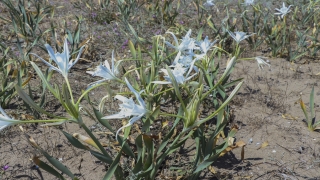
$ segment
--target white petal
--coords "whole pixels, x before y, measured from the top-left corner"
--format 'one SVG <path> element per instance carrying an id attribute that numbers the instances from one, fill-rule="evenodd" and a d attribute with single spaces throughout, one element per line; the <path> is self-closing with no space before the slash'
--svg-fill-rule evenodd
<path id="1" fill-rule="evenodd" d="M 127 85 L 131 92 L 133 92 L 136 97 L 138 101 L 141 106 L 145 107 L 145 104 L 139 93 L 134 89 L 128 81 L 126 77 L 125 80 L 125 81 Z"/>
<path id="2" fill-rule="evenodd" d="M 69 65 L 69 58 L 70 58 L 68 46 L 68 42 L 67 38 L 65 38 L 64 45 L 64 49 L 62 53 L 61 54 L 63 58 L 64 58 L 62 62 L 64 63 L 63 67 L 65 68 L 64 70 L 66 73 Z M 62 66 L 57 65 L 60 67 Z"/>
<path id="3" fill-rule="evenodd" d="M 116 114 L 115 114 L 103 117 L 100 119 L 119 119 L 127 117 L 122 114 L 124 113 L 118 113 Z"/>
<path id="4" fill-rule="evenodd" d="M 61 75 L 62 73 L 62 71 L 48 62 L 42 58 L 37 55 L 33 53 L 29 53 L 36 56 L 37 57 L 44 63 L 52 69 L 60 73 Z"/>
<path id="5" fill-rule="evenodd" d="M 76 59 L 72 64 L 69 64 L 68 70 L 77 63 L 77 60 L 78 62 L 82 53 L 83 49 L 85 46 L 82 46 L 79 51 Z"/>
<path id="6" fill-rule="evenodd" d="M 128 102 L 129 100 L 129 99 L 121 95 L 116 95 L 114 98 L 119 100 L 123 102 Z"/>
<path id="7" fill-rule="evenodd" d="M 55 54 L 52 48 L 49 44 L 45 44 L 45 46 L 51 59 L 55 61 L 56 62 L 57 61 L 55 57 Z"/>
<path id="8" fill-rule="evenodd" d="M 153 81 L 150 83 L 161 84 L 171 84 L 171 82 L 167 81 Z"/>

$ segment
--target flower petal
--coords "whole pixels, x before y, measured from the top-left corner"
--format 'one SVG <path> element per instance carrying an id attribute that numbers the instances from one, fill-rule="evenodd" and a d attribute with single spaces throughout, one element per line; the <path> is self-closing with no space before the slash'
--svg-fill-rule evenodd
<path id="1" fill-rule="evenodd" d="M 69 55 L 68 42 L 67 38 L 65 38 L 64 45 L 64 49 L 62 53 L 61 54 L 63 57 L 64 58 L 62 62 L 64 63 L 64 66 L 62 67 L 66 68 L 70 69 L 68 68 L 69 64 Z M 66 70 L 68 69 L 64 69 Z"/>
<path id="2" fill-rule="evenodd" d="M 107 116 L 100 118 L 103 119 L 121 119 L 127 117 L 125 116 L 124 115 L 124 114 L 120 112 L 119 113 Z"/>
<path id="3" fill-rule="evenodd" d="M 49 44 L 45 44 L 45 46 L 51 59 L 55 61 L 53 62 L 57 62 L 56 57 L 55 59 L 55 54 L 52 48 Z"/>
<path id="4" fill-rule="evenodd" d="M 29 53 L 36 56 L 37 57 L 44 63 L 52 69 L 60 73 L 61 75 L 62 73 L 62 71 L 48 62 L 42 58 L 37 55 L 33 53 Z"/>
<path id="5" fill-rule="evenodd" d="M 128 81 L 126 77 L 125 80 L 125 81 L 127 85 L 131 92 L 133 92 L 137 99 L 140 105 L 144 107 L 145 109 L 145 104 L 139 93 L 134 89 Z"/>
<path id="6" fill-rule="evenodd" d="M 83 49 L 85 46 L 82 46 L 79 51 L 76 59 L 70 66 L 69 64 L 68 70 L 77 63 L 78 59 L 79 60 L 82 53 Z"/>

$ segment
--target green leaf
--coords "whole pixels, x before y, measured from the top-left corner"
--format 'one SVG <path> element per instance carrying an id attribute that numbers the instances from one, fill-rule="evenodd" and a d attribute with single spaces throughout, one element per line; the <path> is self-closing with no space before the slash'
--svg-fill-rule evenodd
<path id="1" fill-rule="evenodd" d="M 182 98 L 182 96 L 181 96 L 179 87 L 174 75 L 173 74 L 170 68 L 166 65 L 166 69 L 168 73 L 170 78 L 175 91 L 176 95 L 178 98 L 179 99 L 184 111 L 187 112 L 186 107 Z"/>
<path id="2" fill-rule="evenodd" d="M 219 111 L 225 108 L 225 106 L 227 106 L 239 90 L 243 83 L 244 82 L 240 82 L 234 89 L 229 96 L 219 108 L 213 113 L 204 119 L 198 121 L 193 125 L 187 129 L 185 130 L 189 130 L 192 129 L 209 120 L 219 113 Z"/>
<path id="3" fill-rule="evenodd" d="M 59 96 L 55 90 L 49 83 L 41 71 L 38 67 L 34 62 L 30 62 L 33 67 L 42 81 L 46 84 L 46 88 L 47 86 L 48 88 L 53 95 L 58 99 L 59 99 Z"/>
<path id="4" fill-rule="evenodd" d="M 66 119 L 63 117 L 61 117 L 53 115 L 47 112 L 35 103 L 21 88 L 20 86 L 16 85 L 15 88 L 17 91 L 19 95 L 25 102 L 31 106 L 36 110 L 51 117 L 53 117 L 61 119 Z"/>
<path id="5" fill-rule="evenodd" d="M 315 115 L 314 102 L 314 86 L 313 86 L 310 96 L 310 106 L 311 116 L 311 120 L 312 122 L 310 123 L 314 124 Z"/>
<path id="6" fill-rule="evenodd" d="M 113 160 L 111 158 L 107 157 L 100 153 L 92 150 L 89 152 L 98 159 L 108 164 L 112 164 Z"/>
<path id="7" fill-rule="evenodd" d="M 76 178 L 75 177 L 72 173 L 66 166 L 61 163 L 56 159 L 51 156 L 45 151 L 41 149 L 40 150 L 41 152 L 52 165 L 56 168 L 61 171 L 65 174 L 72 178 Z"/>
<path id="8" fill-rule="evenodd" d="M 71 115 L 76 119 L 80 118 L 79 117 L 79 111 L 77 105 L 73 104 L 73 102 L 72 102 L 69 94 L 70 94 L 66 84 L 64 83 L 62 87 L 63 99 L 65 104 L 67 108 L 66 110 L 69 111 L 70 115 Z"/>
<path id="9" fill-rule="evenodd" d="M 200 41 L 201 40 L 204 29 L 203 26 L 199 31 L 197 36 L 197 40 Z"/>
<path id="10" fill-rule="evenodd" d="M 208 158 L 200 164 L 197 167 L 193 173 L 194 174 L 199 172 L 206 168 L 210 165 L 218 158 L 220 153 L 226 148 L 228 147 L 228 145 L 225 141 L 224 143 L 216 147 L 217 151 L 216 154 L 213 155 Z"/>
<path id="11" fill-rule="evenodd" d="M 47 164 L 36 157 L 33 157 L 33 162 L 38 166 L 49 173 L 56 177 L 60 179 L 65 180 L 65 178 L 58 172 L 53 168 Z"/>
<path id="12" fill-rule="evenodd" d="M 134 59 L 138 58 L 136 56 L 136 51 L 134 46 L 131 40 L 128 42 L 128 43 L 131 53 Z"/>
<path id="13" fill-rule="evenodd" d="M 78 139 L 75 138 L 71 135 L 64 131 L 62 131 L 63 133 L 71 144 L 76 147 L 80 149 L 89 150 L 91 149 L 81 143 Z"/>
<path id="14" fill-rule="evenodd" d="M 109 130 L 114 134 L 115 134 L 115 132 L 112 128 L 108 121 L 109 120 L 106 120 L 102 119 L 103 116 L 100 111 L 96 109 L 96 108 L 92 106 L 94 113 L 98 121 Z"/>
<path id="15" fill-rule="evenodd" d="M 115 173 L 115 172 L 118 167 L 118 166 L 122 152 L 122 148 L 112 163 L 104 177 L 103 180 L 110 180 Z"/>
<path id="16" fill-rule="evenodd" d="M 157 154 L 160 154 L 162 150 L 166 147 L 172 136 L 174 132 L 175 128 L 179 122 L 180 122 L 181 118 L 177 117 L 175 120 L 173 125 L 169 133 L 165 136 L 160 145 L 158 149 Z M 179 116 L 183 115 L 183 111 L 181 105 L 178 111 L 178 116 Z"/>

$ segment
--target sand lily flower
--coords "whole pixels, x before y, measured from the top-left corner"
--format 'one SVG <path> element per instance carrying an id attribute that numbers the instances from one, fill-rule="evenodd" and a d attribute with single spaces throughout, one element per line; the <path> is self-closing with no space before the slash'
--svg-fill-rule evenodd
<path id="1" fill-rule="evenodd" d="M 181 67 L 188 68 L 189 68 L 193 60 L 193 56 L 192 54 L 190 55 L 182 55 L 178 58 L 180 59 L 175 59 L 175 61 L 173 63 L 172 67 L 175 67 L 176 64 L 179 64 L 183 66 Z"/>
<path id="2" fill-rule="evenodd" d="M 45 44 L 45 46 L 51 59 L 56 63 L 57 67 L 55 66 L 54 66 L 42 58 L 35 54 L 31 53 L 29 54 L 32 54 L 39 58 L 42 61 L 53 70 L 54 70 L 60 73 L 65 78 L 67 78 L 68 74 L 68 72 L 72 66 L 76 64 L 79 59 L 82 52 L 82 50 L 84 46 L 80 48 L 77 58 L 73 61 L 74 60 L 69 61 L 70 55 L 69 51 L 68 46 L 67 38 L 65 38 L 64 45 L 64 49 L 62 53 L 60 53 L 58 52 L 54 54 L 54 52 L 51 46 L 47 44 Z"/>
<path id="3" fill-rule="evenodd" d="M 246 6 L 253 5 L 254 4 L 254 0 L 245 0 L 244 3 L 241 3 Z"/>
<path id="4" fill-rule="evenodd" d="M 188 68 L 184 68 L 182 64 L 178 63 L 177 63 L 172 71 L 172 73 L 176 80 L 178 84 L 184 84 L 185 82 L 189 80 L 197 74 L 191 75 L 193 76 L 188 77 L 189 73 L 186 76 L 186 78 L 184 75 L 187 69 Z M 162 84 L 171 84 L 172 82 L 172 81 L 167 70 L 168 69 L 161 69 L 161 70 L 165 75 L 162 77 L 166 80 L 164 81 L 154 81 L 151 83 Z"/>
<path id="5" fill-rule="evenodd" d="M 142 118 L 148 111 L 146 108 L 145 102 L 143 100 L 140 95 L 131 85 L 125 77 L 125 81 L 127 85 L 130 90 L 135 96 L 139 104 L 135 104 L 132 98 L 129 99 L 121 95 L 116 95 L 115 98 L 123 102 L 123 103 L 119 105 L 120 107 L 120 111 L 119 113 L 103 117 L 102 119 L 120 119 L 133 116 L 132 117 L 126 125 L 122 127 L 117 131 L 116 136 L 117 138 L 119 131 L 131 125 Z"/>
<path id="6" fill-rule="evenodd" d="M 283 18 L 283 17 L 291 11 L 290 8 L 292 5 L 290 5 L 287 7 L 286 7 L 284 2 L 283 1 L 283 5 L 280 9 L 276 8 L 275 10 L 279 12 L 275 13 L 275 15 L 281 15 L 282 20 Z"/>
<path id="7" fill-rule="evenodd" d="M 0 113 L 1 111 L 0 118 L 0 131 L 7 127 L 11 126 L 12 125 L 20 123 L 22 121 L 16 120 L 15 120 L 9 117 L 0 106 Z"/>
<path id="8" fill-rule="evenodd" d="M 210 7 L 215 5 L 213 0 L 208 0 L 202 5 L 205 7 Z"/>
<path id="9" fill-rule="evenodd" d="M 214 42 L 210 42 L 208 38 L 208 37 L 207 35 L 203 41 L 197 41 L 195 42 L 199 49 L 202 53 L 203 54 L 207 54 L 207 53 L 210 49 L 217 41 L 216 39 Z"/>
<path id="10" fill-rule="evenodd" d="M 87 73 L 92 75 L 93 76 L 98 76 L 104 78 L 95 82 L 89 84 L 96 84 L 100 83 L 104 81 L 110 80 L 114 80 L 119 79 L 115 76 L 117 76 L 119 72 L 118 69 L 118 65 L 115 66 L 114 63 L 114 53 L 112 50 L 112 57 L 111 61 L 112 65 L 111 69 L 110 66 L 107 60 L 106 59 L 103 65 L 102 63 L 98 66 L 97 66 L 95 71 L 87 71 Z"/>
<path id="11" fill-rule="evenodd" d="M 238 32 L 238 31 L 233 33 L 228 30 L 228 32 L 230 35 L 236 42 L 238 44 L 243 40 L 255 34 L 255 33 L 248 35 L 246 34 L 248 33 L 242 32 Z"/>
<path id="12" fill-rule="evenodd" d="M 166 32 L 172 35 L 174 39 L 176 46 L 175 46 L 170 43 L 166 41 L 165 43 L 170 47 L 176 49 L 178 52 L 176 59 L 179 59 L 181 54 L 181 53 L 185 53 L 187 51 L 193 51 L 193 50 L 195 47 L 195 40 L 192 38 L 190 38 L 191 32 L 191 28 L 187 33 L 182 39 L 181 43 L 179 44 L 177 37 L 171 32 Z"/>
<path id="13" fill-rule="evenodd" d="M 262 57 L 258 57 L 260 56 L 256 57 L 255 58 L 256 62 L 257 60 L 258 66 L 260 70 L 263 69 L 264 64 L 265 65 L 269 66 L 270 69 L 271 67 L 271 66 L 268 62 L 267 64 L 268 59 L 266 62 L 263 58 L 262 60 Z"/>

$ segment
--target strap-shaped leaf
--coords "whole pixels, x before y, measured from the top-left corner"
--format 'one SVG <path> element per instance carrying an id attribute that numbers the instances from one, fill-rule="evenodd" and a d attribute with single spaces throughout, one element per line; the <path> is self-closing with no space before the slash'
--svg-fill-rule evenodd
<path id="1" fill-rule="evenodd" d="M 199 172 L 206 168 L 214 162 L 219 156 L 222 151 L 228 147 L 228 145 L 227 141 L 229 138 L 230 137 L 234 137 L 234 136 L 237 131 L 236 129 L 232 129 L 229 133 L 227 138 L 226 138 L 225 142 L 215 148 L 215 153 L 210 156 L 205 157 L 205 159 L 202 163 L 198 165 L 194 172 L 193 172 L 194 174 Z"/>
<path id="2" fill-rule="evenodd" d="M 103 116 L 100 111 L 96 109 L 96 108 L 92 106 L 94 113 L 98 121 L 109 130 L 113 133 L 115 134 L 115 132 L 112 128 L 108 121 L 109 120 L 102 119 Z"/>
<path id="3" fill-rule="evenodd" d="M 92 107 L 95 115 L 97 119 L 103 126 L 107 127 L 107 129 L 109 129 L 114 135 L 115 133 L 112 128 L 108 121 L 109 120 L 101 119 L 103 116 L 96 108 Z M 132 157 L 133 158 L 135 158 L 135 156 L 129 145 L 127 143 L 124 145 L 123 152 L 126 154 Z M 120 139 L 119 143 L 122 144 L 123 140 L 123 138 L 122 137 L 118 137 L 119 141 Z"/>
<path id="4" fill-rule="evenodd" d="M 243 83 L 244 82 L 240 82 L 231 93 L 229 96 L 221 106 L 214 112 L 210 115 L 204 119 L 198 121 L 193 125 L 184 131 L 187 131 L 194 128 L 195 127 L 196 127 L 205 122 L 209 120 L 219 113 L 220 111 L 221 110 L 225 108 L 225 106 L 227 106 L 239 90 Z"/>
<path id="5" fill-rule="evenodd" d="M 67 108 L 69 109 L 66 109 L 68 111 L 69 110 L 69 113 L 76 119 L 78 119 L 79 115 L 79 111 L 78 109 L 80 108 L 76 107 L 76 105 L 69 99 L 71 98 L 69 94 L 70 94 L 66 84 L 64 83 L 62 87 L 63 98 Z"/>
<path id="6" fill-rule="evenodd" d="M 45 77 L 42 72 L 39 68 L 34 62 L 30 62 L 33 67 L 42 81 L 45 83 L 51 93 L 58 99 L 59 99 L 59 97 L 56 91 L 55 90 L 49 83 Z"/>
<path id="7" fill-rule="evenodd" d="M 74 177 L 75 179 L 75 177 L 71 171 L 64 165 L 61 163 L 56 159 L 51 156 L 45 151 L 41 149 L 40 150 L 41 152 L 52 165 L 59 170 L 73 179 Z"/>
<path id="8" fill-rule="evenodd" d="M 92 150 L 89 152 L 98 159 L 108 164 L 112 164 L 113 160 L 111 158 L 107 157 L 100 153 Z"/>
<path id="9" fill-rule="evenodd" d="M 65 179 L 60 173 L 50 166 L 44 162 L 39 159 L 37 158 L 39 157 L 33 157 L 33 162 L 42 169 L 46 171 L 56 177 L 60 179 L 65 180 Z"/>
<path id="10" fill-rule="evenodd" d="M 128 42 L 128 43 L 130 50 L 131 53 L 134 59 L 138 58 L 136 56 L 136 51 L 134 45 L 131 40 Z"/>
<path id="11" fill-rule="evenodd" d="M 71 135 L 64 131 L 62 131 L 63 133 L 71 144 L 76 147 L 80 149 L 89 150 L 91 149 L 81 143 L 80 141 Z"/>
<path id="12" fill-rule="evenodd" d="M 28 104 L 33 108 L 39 112 L 40 112 L 49 116 L 52 117 L 63 119 L 66 119 L 63 117 L 61 117 L 53 115 L 47 112 L 35 103 L 21 88 L 20 86 L 16 85 L 15 88 L 17 91 L 20 97 Z"/>
<path id="13" fill-rule="evenodd" d="M 175 120 L 175 121 L 169 133 L 165 136 L 160 145 L 158 149 L 157 154 L 160 154 L 162 150 L 166 147 L 172 136 L 178 123 L 180 122 L 181 118 L 177 117 Z M 178 110 L 178 116 L 179 116 L 183 115 L 183 111 L 181 105 L 180 108 Z"/>
<path id="14" fill-rule="evenodd" d="M 315 122 L 315 116 L 314 101 L 314 86 L 313 86 L 310 96 L 310 106 L 311 116 L 311 120 L 312 126 Z"/>
<path id="15" fill-rule="evenodd" d="M 122 152 L 122 147 L 120 151 L 112 163 L 104 177 L 103 180 L 110 180 L 115 173 L 117 169 L 120 166 L 118 165 L 119 163 Z M 119 176 L 119 175 L 120 174 L 116 175 Z M 120 177 L 123 178 L 123 177 L 124 176 Z M 118 172 L 119 174 L 119 171 Z"/>
<path id="16" fill-rule="evenodd" d="M 181 95 L 180 92 L 179 87 L 174 75 L 173 74 L 171 70 L 167 65 L 166 68 L 166 69 L 170 78 L 175 91 L 176 95 L 178 98 L 182 106 L 184 111 L 187 112 L 186 107 L 183 100 Z"/>

